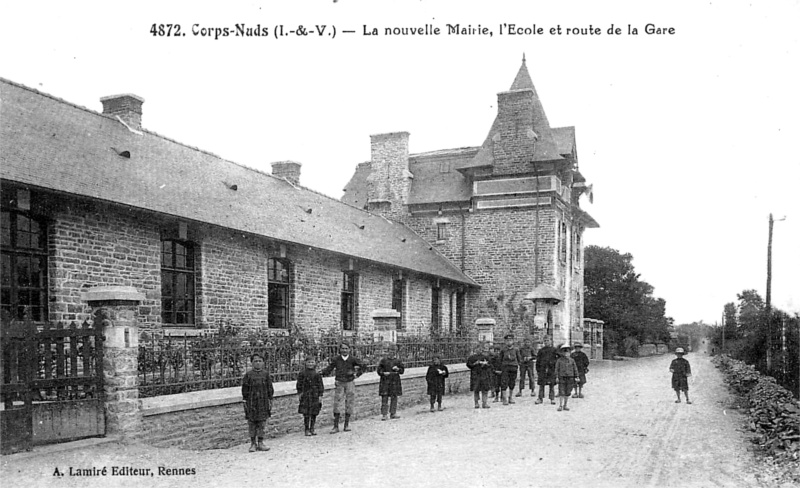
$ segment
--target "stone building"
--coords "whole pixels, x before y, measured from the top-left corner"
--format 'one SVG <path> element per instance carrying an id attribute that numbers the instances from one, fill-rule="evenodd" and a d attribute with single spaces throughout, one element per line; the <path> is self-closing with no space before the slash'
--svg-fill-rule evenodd
<path id="1" fill-rule="evenodd" d="M 466 318 L 471 322 L 480 317 L 495 319 L 499 331 L 510 329 L 540 338 L 545 332 L 557 342 L 583 339 L 583 231 L 598 225 L 590 215 L 580 208 L 579 198 L 590 190 L 579 170 L 574 127 L 551 127 L 524 60 L 509 90 L 498 94 L 498 113 L 481 146 L 439 150 L 414 154 L 409 153 L 409 133 L 403 132 L 371 136 L 371 160 L 358 165 L 341 200 L 407 225 L 481 286 L 465 289 L 467 297 L 456 296 L 456 301 L 466 300 Z"/>
<path id="2" fill-rule="evenodd" d="M 371 333 L 374 311 L 396 309 L 406 332 L 428 334 L 432 323 L 442 329 L 455 329 L 464 318 L 465 300 L 450 299 L 478 286 L 460 267 L 411 229 L 301 186 L 299 162 L 273 162 L 271 175 L 248 168 L 141 128 L 143 99 L 132 94 L 101 98 L 103 112 L 96 112 L 0 78 L 0 188 L 2 192 L 2 293 L 0 303 L 4 315 L 20 317 L 28 311 L 35 321 L 69 321 L 90 318 L 85 292 L 96 287 L 117 285 L 135 288 L 144 298 L 137 310 L 141 328 L 188 334 L 223 324 L 268 329 L 283 334 L 294 325 L 311 334 L 330 329 Z"/>

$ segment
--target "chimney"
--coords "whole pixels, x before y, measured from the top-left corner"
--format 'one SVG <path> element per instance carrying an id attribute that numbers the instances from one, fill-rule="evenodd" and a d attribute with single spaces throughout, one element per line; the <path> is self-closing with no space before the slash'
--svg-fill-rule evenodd
<path id="1" fill-rule="evenodd" d="M 373 212 L 381 213 L 402 221 L 406 212 L 405 207 L 410 191 L 413 176 L 409 170 L 409 151 L 408 146 L 409 132 L 397 132 L 369 136 L 371 140 L 371 171 L 368 180 L 368 209 Z"/>
<path id="2" fill-rule="evenodd" d="M 299 185 L 301 167 L 300 163 L 292 161 L 280 161 L 271 163 L 272 169 L 272 175 L 280 178 L 284 178 L 294 185 Z"/>
<path id="3" fill-rule="evenodd" d="M 142 106 L 144 99 L 138 96 L 131 94 L 122 94 L 103 97 L 100 100 L 103 105 L 103 114 L 114 116 L 118 116 L 132 129 L 137 130 L 141 130 Z"/>

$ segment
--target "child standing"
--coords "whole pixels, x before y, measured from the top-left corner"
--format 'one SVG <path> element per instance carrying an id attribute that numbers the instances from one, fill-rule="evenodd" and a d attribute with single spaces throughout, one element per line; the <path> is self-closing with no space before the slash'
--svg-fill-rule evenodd
<path id="1" fill-rule="evenodd" d="M 503 405 L 514 404 L 513 391 L 516 381 L 518 370 L 518 361 L 519 351 L 514 345 L 514 335 L 510 333 L 504 336 L 505 344 L 500 350 L 499 354 L 501 370 L 501 394 Z M 508 390 L 508 394 L 506 396 L 506 390 Z"/>
<path id="2" fill-rule="evenodd" d="M 316 370 L 316 362 L 314 358 L 309 356 L 305 361 L 305 368 L 299 373 L 297 378 L 296 389 L 299 395 L 299 403 L 298 412 L 304 416 L 304 420 L 305 436 L 311 436 L 316 435 L 315 428 L 316 419 L 320 412 L 322 405 L 321 401 L 324 391 L 324 387 L 322 377 Z"/>
<path id="3" fill-rule="evenodd" d="M 573 396 L 573 398 L 584 398 L 582 392 L 582 388 L 586 381 L 586 373 L 588 373 L 589 359 L 587 355 L 582 352 L 582 345 L 579 341 L 573 345 L 574 351 L 571 356 L 578 368 L 579 376 L 576 386 L 576 392 Z"/>
<path id="4" fill-rule="evenodd" d="M 555 404 L 554 395 L 554 386 L 556 379 L 554 372 L 556 360 L 558 355 L 556 350 L 552 346 L 552 340 L 548 335 L 544 339 L 544 346 L 538 350 L 535 365 L 537 377 L 537 381 L 539 385 L 539 393 L 535 404 L 540 404 L 543 402 L 545 385 L 549 388 L 549 397 L 551 404 Z"/>
<path id="5" fill-rule="evenodd" d="M 688 379 L 691 375 L 691 368 L 689 362 L 682 357 L 685 353 L 684 349 L 679 347 L 675 351 L 677 358 L 673 360 L 670 365 L 670 371 L 672 374 L 672 387 L 676 393 L 677 397 L 676 403 L 681 403 L 680 392 L 684 392 L 687 404 L 691 404 L 688 394 Z"/>
<path id="6" fill-rule="evenodd" d="M 350 431 L 349 423 L 351 416 L 354 411 L 355 397 L 355 387 L 354 382 L 356 377 L 360 376 L 366 369 L 361 361 L 350 354 L 350 346 L 344 342 L 340 346 L 340 354 L 331 359 L 330 363 L 320 374 L 327 375 L 336 369 L 335 380 L 335 388 L 333 414 L 334 414 L 334 426 L 330 432 L 332 434 L 338 433 L 340 417 L 342 410 L 345 410 L 344 432 Z"/>
<path id="7" fill-rule="evenodd" d="M 568 344 L 564 344 L 558 347 L 559 357 L 556 362 L 555 369 L 555 375 L 558 381 L 559 401 L 558 411 L 569 411 L 567 404 L 572 390 L 578 377 L 578 370 L 574 360 L 570 356 L 570 352 L 571 348 Z"/>
<path id="8" fill-rule="evenodd" d="M 248 422 L 249 431 L 251 442 L 249 452 L 260 451 L 267 451 L 270 449 L 263 445 L 264 432 L 266 423 L 271 414 L 271 404 L 274 393 L 272 382 L 269 374 L 265 368 L 264 357 L 260 354 L 256 353 L 251 356 L 252 369 L 245 374 L 242 381 L 242 393 L 246 418 Z"/>
<path id="9" fill-rule="evenodd" d="M 525 338 L 523 341 L 523 346 L 518 349 L 518 361 L 520 366 L 519 391 L 516 396 L 521 398 L 526 376 L 527 375 L 531 392 L 531 396 L 535 396 L 534 375 L 534 350 L 530 338 Z"/>
<path id="10" fill-rule="evenodd" d="M 502 366 L 501 359 L 498 353 L 499 348 L 493 346 L 489 346 L 489 361 L 492 371 L 491 379 L 492 377 L 493 402 L 499 402 L 501 397 L 500 393 L 502 378 Z"/>
<path id="11" fill-rule="evenodd" d="M 430 411 L 434 413 L 434 404 L 438 402 L 438 410 L 442 412 L 442 398 L 445 391 L 445 379 L 450 375 L 447 367 L 441 363 L 441 358 L 435 354 L 426 374 L 427 388 L 427 392 L 430 397 Z"/>
<path id="12" fill-rule="evenodd" d="M 479 402 L 482 398 L 482 408 L 490 408 L 487 402 L 488 392 L 492 387 L 492 380 L 493 372 L 488 353 L 489 349 L 488 344 L 483 344 L 476 352 L 467 359 L 467 367 L 471 370 L 470 379 L 470 389 L 474 394 L 474 408 L 481 408 Z"/>
<path id="13" fill-rule="evenodd" d="M 382 359 L 378 365 L 377 372 L 380 378 L 379 389 L 379 394 L 381 397 L 381 408 L 382 420 L 388 420 L 387 414 L 388 412 L 393 420 L 399 418 L 396 412 L 397 410 L 398 396 L 402 396 L 402 387 L 400 375 L 404 374 L 404 366 L 400 360 L 396 358 L 396 346 L 392 343 L 387 350 L 387 356 Z"/>

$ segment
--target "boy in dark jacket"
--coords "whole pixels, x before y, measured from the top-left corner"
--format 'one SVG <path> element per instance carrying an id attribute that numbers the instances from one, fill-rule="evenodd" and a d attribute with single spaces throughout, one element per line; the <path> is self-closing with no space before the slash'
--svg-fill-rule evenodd
<path id="1" fill-rule="evenodd" d="M 536 361 L 536 373 L 538 378 L 539 390 L 538 397 L 534 404 L 540 404 L 543 402 L 545 385 L 549 387 L 549 397 L 551 404 L 555 404 L 555 397 L 554 386 L 556 382 L 555 373 L 555 365 L 557 357 L 557 352 L 552 346 L 552 339 L 547 335 L 544 340 L 544 346 L 537 352 Z"/>
<path id="2" fill-rule="evenodd" d="M 443 365 L 439 356 L 435 354 L 426 374 L 427 392 L 430 398 L 430 411 L 434 413 L 434 404 L 438 402 L 438 410 L 442 412 L 442 398 L 445 391 L 445 378 L 449 377 L 449 372 L 447 366 Z"/>
<path id="3" fill-rule="evenodd" d="M 518 349 L 518 361 L 520 366 L 519 391 L 516 396 L 521 398 L 526 376 L 527 375 L 531 392 L 531 396 L 535 396 L 534 371 L 534 359 L 535 355 L 533 347 L 529 338 L 525 338 L 523 341 L 523 346 Z"/>
<path id="4" fill-rule="evenodd" d="M 670 371 L 672 374 L 672 387 L 676 393 L 677 397 L 676 403 L 681 403 L 680 392 L 683 391 L 685 395 L 687 404 L 691 404 L 688 395 L 688 379 L 691 375 L 691 368 L 689 362 L 682 357 L 685 353 L 684 348 L 677 348 L 675 351 L 677 358 L 673 360 L 670 365 Z"/>
<path id="5" fill-rule="evenodd" d="M 518 370 L 518 359 L 519 351 L 514 345 L 514 334 L 507 334 L 504 338 L 505 342 L 504 346 L 500 350 L 499 354 L 501 369 L 501 396 L 504 405 L 514 404 L 513 391 L 516 381 Z M 508 389 L 508 394 L 505 393 Z"/>
<path id="6" fill-rule="evenodd" d="M 345 411 L 344 431 L 350 431 L 349 425 L 350 417 L 354 411 L 355 395 L 355 389 L 354 380 L 363 373 L 365 367 L 361 361 L 350 354 L 350 348 L 348 344 L 344 343 L 340 345 L 340 354 L 331 359 L 330 364 L 320 373 L 324 376 L 329 374 L 336 369 L 335 379 L 334 414 L 334 426 L 330 433 L 334 434 L 339 432 L 339 421 L 342 410 Z"/>
<path id="7" fill-rule="evenodd" d="M 321 399 L 324 392 L 324 387 L 322 377 L 315 369 L 316 365 L 316 360 L 312 357 L 308 357 L 305 362 L 305 368 L 299 373 L 297 378 L 296 389 L 299 395 L 299 403 L 298 412 L 304 416 L 305 436 L 311 436 L 316 435 L 315 428 L 316 418 L 319 414 L 322 406 Z"/>
<path id="8" fill-rule="evenodd" d="M 582 392 L 582 388 L 586 381 L 586 373 L 588 373 L 589 359 L 587 355 L 582 352 L 582 345 L 579 341 L 573 345 L 574 351 L 571 356 L 575 362 L 578 369 L 579 377 L 576 386 L 576 392 L 573 396 L 573 398 L 584 398 Z"/>
<path id="9" fill-rule="evenodd" d="M 490 408 L 487 402 L 488 392 L 492 387 L 492 379 L 493 371 L 488 354 L 489 348 L 488 344 L 483 344 L 476 353 L 468 357 L 466 365 L 471 370 L 470 379 L 470 389 L 474 394 L 474 404 L 476 409 L 481 407 L 479 403 L 481 399 L 483 408 Z"/>
<path id="10" fill-rule="evenodd" d="M 377 373 L 380 378 L 379 389 L 379 394 L 381 397 L 381 408 L 382 420 L 388 420 L 387 413 L 391 414 L 391 419 L 396 419 L 400 417 L 396 414 L 397 409 L 398 397 L 402 395 L 402 385 L 400 375 L 404 374 L 404 365 L 396 356 L 397 347 L 393 344 L 389 344 L 386 356 L 380 362 L 377 369 Z"/>
<path id="11" fill-rule="evenodd" d="M 271 377 L 265 368 L 264 357 L 260 354 L 256 353 L 251 356 L 252 369 L 245 374 L 242 381 L 242 394 L 245 413 L 248 424 L 251 444 L 248 452 L 261 451 L 267 451 L 270 449 L 263 445 L 264 432 L 267 421 L 271 414 L 271 404 L 274 393 Z"/>

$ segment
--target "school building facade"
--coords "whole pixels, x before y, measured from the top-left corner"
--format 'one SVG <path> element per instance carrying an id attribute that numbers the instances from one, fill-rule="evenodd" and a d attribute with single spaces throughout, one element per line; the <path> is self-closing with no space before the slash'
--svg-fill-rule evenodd
<path id="1" fill-rule="evenodd" d="M 223 325 L 257 328 L 284 335 L 294 326 L 311 335 L 332 329 L 370 334 L 376 315 L 394 309 L 401 315 L 405 333 L 429 335 L 432 316 L 442 328 L 462 329 L 467 319 L 456 306 L 477 283 L 410 229 L 300 186 L 300 164 L 290 161 L 272 163 L 272 175 L 253 170 L 141 128 L 143 99 L 132 94 L 102 98 L 103 112 L 89 110 L 7 80 L 0 80 L 3 117 L 0 121 L 0 179 L 2 194 L 2 310 L 4 317 L 21 319 L 27 312 L 35 322 L 83 321 L 91 318 L 86 293 L 99 287 L 129 287 L 142 295 L 136 309 L 140 330 L 160 330 L 168 334 L 189 334 Z"/>

